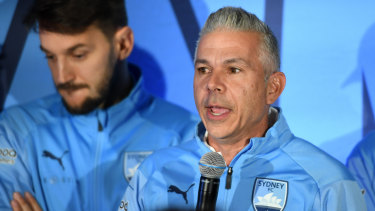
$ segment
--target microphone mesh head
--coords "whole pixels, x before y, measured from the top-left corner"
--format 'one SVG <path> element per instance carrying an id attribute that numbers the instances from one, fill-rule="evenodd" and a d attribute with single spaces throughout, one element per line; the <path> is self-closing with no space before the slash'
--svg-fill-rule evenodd
<path id="1" fill-rule="evenodd" d="M 208 152 L 201 157 L 199 164 L 199 168 L 202 175 L 203 176 L 209 178 L 220 178 L 224 171 L 226 167 L 226 165 L 224 159 L 219 153 L 215 152 Z"/>

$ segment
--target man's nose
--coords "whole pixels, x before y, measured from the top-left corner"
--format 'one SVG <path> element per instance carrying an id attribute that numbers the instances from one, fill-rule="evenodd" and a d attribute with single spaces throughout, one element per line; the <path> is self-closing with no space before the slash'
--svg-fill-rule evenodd
<path id="1" fill-rule="evenodd" d="M 56 62 L 55 69 L 55 81 L 57 84 L 61 84 L 66 83 L 73 80 L 74 79 L 74 75 L 72 69 L 72 68 L 66 60 L 62 59 L 61 59 Z"/>
<path id="2" fill-rule="evenodd" d="M 223 81 L 223 77 L 225 77 L 219 73 L 213 71 L 210 76 L 207 85 L 208 90 L 209 90 L 213 92 L 217 92 L 221 93 L 221 92 L 225 91 L 225 85 Z"/>

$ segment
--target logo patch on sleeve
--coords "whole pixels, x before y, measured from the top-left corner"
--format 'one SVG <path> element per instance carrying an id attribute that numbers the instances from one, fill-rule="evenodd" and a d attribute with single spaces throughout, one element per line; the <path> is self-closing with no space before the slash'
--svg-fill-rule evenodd
<path id="1" fill-rule="evenodd" d="M 128 204 L 127 200 L 126 202 L 122 200 L 120 205 L 119 210 L 122 210 L 127 211 L 128 209 Z"/>
<path id="2" fill-rule="evenodd" d="M 125 152 L 123 166 L 124 171 L 124 175 L 128 182 L 129 182 L 134 175 L 139 166 L 146 157 L 152 153 L 152 151 L 145 151 L 141 152 Z"/>
<path id="3" fill-rule="evenodd" d="M 13 149 L 4 148 L 0 148 L 0 164 L 14 165 L 17 158 L 17 152 Z"/>
<path id="4" fill-rule="evenodd" d="M 265 178 L 256 178 L 255 183 L 253 189 L 253 200 L 252 198 L 254 209 L 257 211 L 283 211 L 285 207 L 287 199 L 288 191 L 288 182 L 280 180 Z"/>

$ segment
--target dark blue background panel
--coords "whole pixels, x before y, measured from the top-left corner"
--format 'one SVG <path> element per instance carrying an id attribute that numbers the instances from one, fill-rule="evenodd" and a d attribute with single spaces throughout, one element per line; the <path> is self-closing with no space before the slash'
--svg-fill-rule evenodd
<path id="1" fill-rule="evenodd" d="M 28 33 L 28 29 L 22 25 L 23 19 L 26 16 L 27 12 L 31 7 L 33 0 L 20 0 L 13 3 L 17 3 L 8 28 L 6 36 L 1 46 L 0 63 L 0 112 L 3 108 L 4 102 L 6 97 L 8 93 L 20 58 Z M 12 5 L 8 3 L 8 7 L 13 9 Z M 11 15 L 7 13 L 8 17 Z"/>

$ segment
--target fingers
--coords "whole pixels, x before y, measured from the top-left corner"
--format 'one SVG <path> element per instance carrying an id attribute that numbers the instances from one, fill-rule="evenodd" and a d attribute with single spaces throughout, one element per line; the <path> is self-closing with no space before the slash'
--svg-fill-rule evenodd
<path id="1" fill-rule="evenodd" d="M 33 211 L 42 211 L 42 210 L 39 205 L 35 198 L 28 192 L 26 192 L 25 195 L 25 197 L 27 201 L 31 207 Z"/>
<path id="2" fill-rule="evenodd" d="M 13 199 L 11 202 L 11 204 L 13 211 L 42 211 L 42 210 L 35 199 L 30 193 L 26 192 L 24 198 L 20 193 L 16 192 L 13 195 Z"/>
<path id="3" fill-rule="evenodd" d="M 13 201 L 12 199 L 11 204 L 13 211 L 31 211 L 31 207 L 29 206 L 28 205 L 20 193 L 16 192 L 14 193 L 13 194 Z"/>
<path id="4" fill-rule="evenodd" d="M 21 211 L 21 207 L 20 206 L 16 200 L 11 200 L 11 202 L 10 203 L 13 211 Z"/>

